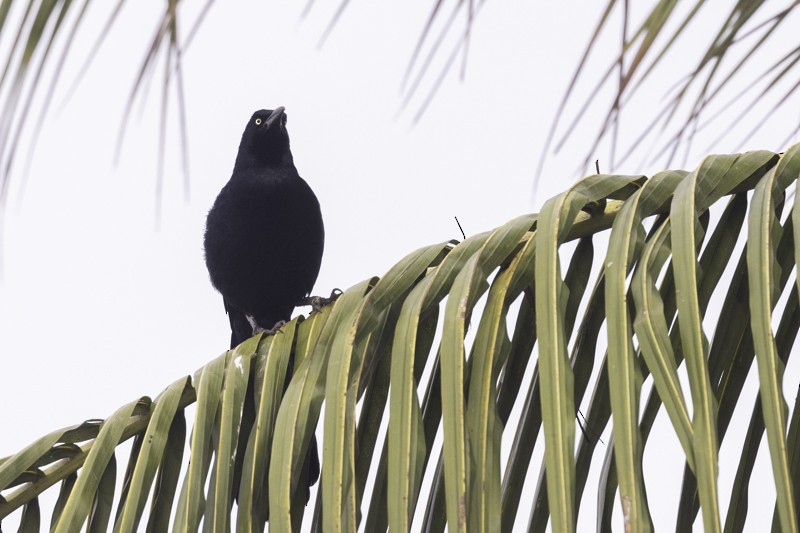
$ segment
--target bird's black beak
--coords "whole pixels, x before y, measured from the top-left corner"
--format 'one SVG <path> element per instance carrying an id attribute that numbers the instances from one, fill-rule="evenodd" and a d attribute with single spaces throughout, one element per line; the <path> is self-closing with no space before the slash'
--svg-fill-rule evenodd
<path id="1" fill-rule="evenodd" d="M 267 128 L 271 128 L 273 124 L 280 121 L 281 117 L 283 117 L 285 109 L 283 106 L 279 106 L 274 110 L 266 120 L 266 124 Z"/>

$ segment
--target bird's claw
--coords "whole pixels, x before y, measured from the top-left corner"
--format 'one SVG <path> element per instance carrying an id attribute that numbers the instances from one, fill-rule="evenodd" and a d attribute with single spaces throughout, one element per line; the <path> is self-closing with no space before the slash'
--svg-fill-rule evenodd
<path id="1" fill-rule="evenodd" d="M 334 288 L 329 297 L 315 296 L 310 296 L 303 299 L 299 305 L 310 306 L 312 307 L 312 313 L 321 310 L 325 306 L 337 300 L 342 293 L 341 289 Z"/>
<path id="2" fill-rule="evenodd" d="M 284 320 L 280 320 L 274 324 L 272 328 L 268 329 L 263 328 L 257 325 L 253 329 L 253 334 L 263 333 L 266 335 L 271 335 L 277 333 L 282 333 L 281 328 L 288 322 Z"/>

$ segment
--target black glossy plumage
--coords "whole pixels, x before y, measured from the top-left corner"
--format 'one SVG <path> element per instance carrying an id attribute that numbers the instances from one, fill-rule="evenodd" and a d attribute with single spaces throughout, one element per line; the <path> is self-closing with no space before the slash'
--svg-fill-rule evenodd
<path id="1" fill-rule="evenodd" d="M 221 191 L 208 214 L 204 242 L 206 263 L 212 283 L 222 295 L 231 326 L 231 349 L 253 335 L 253 329 L 248 317 L 263 329 L 271 329 L 277 322 L 290 319 L 292 311 L 312 290 L 320 268 L 324 242 L 324 229 L 318 200 L 309 186 L 299 175 L 293 161 L 283 107 L 273 110 L 260 110 L 253 114 L 243 133 L 231 178 Z M 313 485 L 320 475 L 315 438 L 310 444 L 308 455 L 308 486 Z M 245 402 L 241 430 L 246 437 L 254 420 L 254 401 L 251 395 Z M 239 474 L 245 448 L 239 447 L 235 474 Z M 239 475 L 235 475 L 234 486 L 238 488 Z M 290 361 L 289 376 L 294 365 Z"/>
<path id="2" fill-rule="evenodd" d="M 298 174 L 290 150 L 285 114 L 280 107 L 277 111 L 261 110 L 253 114 L 243 134 L 232 176 L 218 196 L 208 216 L 205 237 L 206 262 L 212 283 L 223 296 L 232 327 L 231 348 L 252 336 L 252 329 L 245 315 L 252 317 L 261 328 L 270 329 L 280 320 L 289 320 L 293 310 L 312 289 L 319 271 L 324 245 L 324 229 L 318 200 L 309 186 Z"/>

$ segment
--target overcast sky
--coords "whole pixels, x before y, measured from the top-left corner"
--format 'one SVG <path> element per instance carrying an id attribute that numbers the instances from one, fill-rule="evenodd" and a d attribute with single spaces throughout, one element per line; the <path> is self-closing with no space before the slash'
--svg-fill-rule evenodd
<path id="1" fill-rule="evenodd" d="M 304 20 L 297 2 L 216 3 L 184 58 L 190 165 L 190 194 L 185 198 L 173 97 L 160 222 L 156 229 L 157 148 L 161 65 L 145 103 L 136 106 L 117 165 L 112 158 L 125 101 L 160 12 L 149 2 L 130 3 L 71 100 L 65 95 L 107 14 L 95 3 L 48 116 L 29 125 L 41 132 L 24 191 L 18 164 L 5 219 L 4 278 L 0 284 L 0 428 L 0 456 L 10 455 L 44 433 L 91 418 L 105 418 L 123 404 L 144 395 L 154 397 L 167 385 L 202 366 L 227 348 L 229 329 L 221 298 L 210 285 L 203 258 L 202 239 L 206 213 L 230 174 L 241 133 L 253 110 L 286 106 L 295 164 L 319 197 L 326 226 L 325 256 L 314 293 L 325 294 L 382 273 L 408 253 L 423 245 L 461 237 L 453 216 L 457 215 L 467 235 L 489 230 L 538 207 L 544 199 L 568 187 L 576 178 L 575 170 L 593 140 L 594 128 L 580 131 L 568 150 L 549 158 L 539 194 L 533 198 L 533 177 L 553 115 L 602 7 L 586 2 L 487 2 L 474 25 L 464 81 L 452 71 L 417 126 L 411 123 L 424 98 L 418 97 L 401 112 L 401 78 L 433 3 L 352 2 L 322 48 L 317 46 L 338 2 L 315 5 Z M 668 453 L 646 458 L 666 494 L 677 494 L 683 467 L 677 439 L 671 433 L 662 439 Z M 587 77 L 600 76 L 617 48 L 616 36 L 604 39 Z M 758 488 L 764 501 L 749 523 L 768 523 L 773 513 L 770 477 Z M 650 493 L 654 522 L 672 525 L 677 501 L 658 502 Z M 781 150 L 775 143 L 785 135 L 767 132 L 747 146 Z M 721 510 L 724 515 L 733 472 L 723 469 Z M 656 85 L 642 106 L 661 101 L 667 84 Z M 637 159 L 622 169 L 626 174 L 660 169 L 641 167 Z M 593 527 L 594 517 L 583 511 L 581 527 Z M 626 124 L 641 125 L 635 106 Z M 576 106 L 592 86 L 588 82 L 580 88 Z M 435 66 L 423 87 L 429 87 L 440 71 Z M 685 62 L 664 76 L 684 74 Z M 684 44 L 697 52 L 707 41 Z M 756 466 L 769 468 L 765 452 Z"/>

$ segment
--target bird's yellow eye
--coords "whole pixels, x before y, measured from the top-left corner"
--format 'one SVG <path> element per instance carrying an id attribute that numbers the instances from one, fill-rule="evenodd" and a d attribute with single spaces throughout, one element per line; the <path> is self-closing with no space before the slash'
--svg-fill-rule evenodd
<path id="1" fill-rule="evenodd" d="M 255 120 L 255 124 L 257 125 L 261 125 L 262 121 L 262 119 L 260 118 L 256 118 Z"/>

